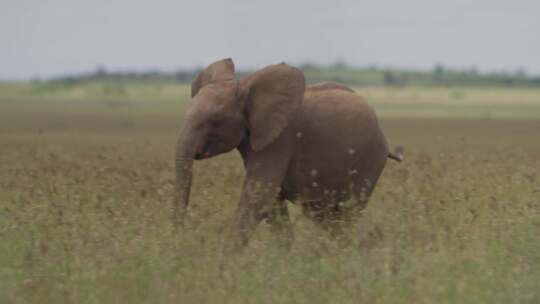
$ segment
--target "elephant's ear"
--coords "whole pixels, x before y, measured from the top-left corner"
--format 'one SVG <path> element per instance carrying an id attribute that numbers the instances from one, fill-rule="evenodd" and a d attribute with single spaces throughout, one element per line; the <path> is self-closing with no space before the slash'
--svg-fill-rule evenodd
<path id="1" fill-rule="evenodd" d="M 227 58 L 215 62 L 209 65 L 208 67 L 201 71 L 192 83 L 191 90 L 191 97 L 193 97 L 198 93 L 201 88 L 210 83 L 218 81 L 223 81 L 232 80 L 236 77 L 234 76 L 235 70 L 233 61 L 229 58 Z"/>
<path id="2" fill-rule="evenodd" d="M 254 73 L 243 80 L 244 84 L 249 90 L 246 107 L 249 125 L 250 137 L 250 142 L 254 151 L 259 151 L 276 139 L 286 127 L 290 121 L 293 115 L 300 106 L 303 99 L 305 88 L 305 82 L 304 75 L 301 71 L 283 63 L 281 64 L 269 66 Z"/>

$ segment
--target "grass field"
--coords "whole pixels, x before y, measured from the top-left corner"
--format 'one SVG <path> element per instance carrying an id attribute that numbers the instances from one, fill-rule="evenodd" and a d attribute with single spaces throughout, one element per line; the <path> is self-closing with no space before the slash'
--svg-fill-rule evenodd
<path id="1" fill-rule="evenodd" d="M 390 144 L 406 146 L 406 160 L 400 164 L 390 161 L 365 212 L 349 232 L 354 244 L 344 248 L 301 215 L 298 206 L 289 204 L 296 237 L 290 252 L 282 251 L 264 223 L 260 226 L 247 249 L 235 255 L 223 255 L 224 236 L 238 198 L 244 173 L 238 154 L 232 153 L 196 163 L 191 213 L 184 229 L 175 232 L 170 221 L 175 137 L 187 99 L 188 87 L 98 84 L 62 87 L 39 84 L 0 85 L 0 303 L 540 303 L 540 90 L 526 89 L 399 88 L 358 88 L 379 113 Z"/>

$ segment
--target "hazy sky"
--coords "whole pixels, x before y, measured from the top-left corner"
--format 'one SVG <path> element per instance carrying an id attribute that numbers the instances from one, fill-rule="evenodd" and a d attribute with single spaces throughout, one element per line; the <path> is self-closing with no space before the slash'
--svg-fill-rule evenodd
<path id="1" fill-rule="evenodd" d="M 477 67 L 484 71 L 504 69 L 513 70 L 523 66 L 529 73 L 540 74 L 540 0 L 393 0 L 362 1 L 358 0 L 226 0 L 169 1 L 111 0 L 0 0 L 0 79 L 27 78 L 35 76 L 46 77 L 95 69 L 99 63 L 112 70 L 129 69 L 142 70 L 152 68 L 167 70 L 205 65 L 219 58 L 232 57 L 239 68 L 252 68 L 283 61 L 294 64 L 309 62 L 328 64 L 340 60 L 351 64 L 364 66 L 372 64 L 396 67 L 431 68 L 437 61 L 452 67 Z"/>

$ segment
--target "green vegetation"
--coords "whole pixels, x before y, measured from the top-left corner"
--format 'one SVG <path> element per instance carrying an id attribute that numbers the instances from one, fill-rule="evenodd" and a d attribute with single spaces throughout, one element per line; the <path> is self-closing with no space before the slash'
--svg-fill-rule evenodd
<path id="1" fill-rule="evenodd" d="M 477 87 L 481 86 L 522 87 L 536 87 L 540 86 L 540 77 L 533 77 L 529 76 L 523 71 L 518 71 L 513 73 L 505 72 L 480 73 L 475 69 L 462 70 L 456 69 L 447 69 L 440 65 L 435 66 L 433 70 L 429 71 L 394 69 L 372 67 L 366 68 L 351 67 L 344 64 L 337 64 L 328 67 L 324 67 L 313 65 L 304 65 L 300 67 L 306 75 L 308 82 L 318 82 L 331 80 L 357 86 L 392 86 L 396 87 L 407 86 L 468 86 Z"/>
<path id="2" fill-rule="evenodd" d="M 365 87 L 358 90 L 381 114 L 383 127 L 392 145 L 405 145 L 407 158 L 402 164 L 390 161 L 363 216 L 349 233 L 354 243 L 342 249 L 337 242 L 303 217 L 297 205 L 290 205 L 296 238 L 290 253 L 280 249 L 265 223 L 258 228 L 248 248 L 237 255 L 223 255 L 221 248 L 239 195 L 244 172 L 238 154 L 232 153 L 196 163 L 191 213 L 184 228 L 176 232 L 170 222 L 173 187 L 173 152 L 175 137 L 189 93 L 188 87 L 161 83 L 86 83 L 74 85 L 44 83 L 0 85 L 0 303 L 540 303 L 540 140 L 540 93 L 537 89 L 435 88 L 418 87 L 396 88 Z"/>
<path id="3" fill-rule="evenodd" d="M 521 69 L 514 71 L 499 71 L 487 73 L 479 73 L 476 68 L 464 69 L 449 69 L 440 64 L 436 65 L 432 70 L 415 70 L 384 68 L 374 66 L 368 67 L 355 67 L 339 62 L 333 65 L 325 66 L 310 64 L 305 64 L 298 66 L 305 74 L 308 83 L 312 83 L 324 81 L 335 81 L 354 86 L 389 86 L 393 87 L 414 86 L 457 86 L 480 87 L 540 87 L 540 75 L 531 76 Z M 127 84 L 135 83 L 152 84 L 189 84 L 200 70 L 196 69 L 190 70 L 182 70 L 175 72 L 150 71 L 142 72 L 107 72 L 104 67 L 98 67 L 94 72 L 83 74 L 66 76 L 55 79 L 51 82 L 61 85 L 78 85 L 86 83 L 104 83 Z M 252 71 L 237 71 L 240 76 Z"/>

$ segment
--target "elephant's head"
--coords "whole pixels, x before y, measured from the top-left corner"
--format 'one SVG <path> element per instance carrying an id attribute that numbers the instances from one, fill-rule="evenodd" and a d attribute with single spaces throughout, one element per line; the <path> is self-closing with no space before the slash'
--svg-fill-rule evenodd
<path id="1" fill-rule="evenodd" d="M 192 104 L 185 115 L 183 126 L 179 134 L 176 151 L 176 197 L 175 202 L 177 211 L 182 195 L 185 208 L 189 203 L 189 194 L 191 185 L 193 160 L 206 158 L 230 151 L 239 146 L 242 141 L 246 140 L 254 151 L 262 150 L 279 136 L 301 104 L 305 88 L 305 80 L 302 72 L 283 63 L 266 67 L 237 81 L 234 74 L 234 62 L 230 59 L 223 59 L 212 64 L 202 71 L 194 80 L 191 88 Z"/>

